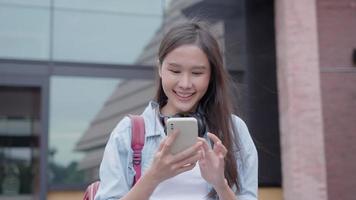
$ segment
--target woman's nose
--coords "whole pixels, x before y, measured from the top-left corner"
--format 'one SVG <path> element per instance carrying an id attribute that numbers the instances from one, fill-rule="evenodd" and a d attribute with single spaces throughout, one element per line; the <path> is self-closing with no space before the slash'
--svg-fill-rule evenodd
<path id="1" fill-rule="evenodd" d="M 183 74 L 180 78 L 178 84 L 179 87 L 184 88 L 191 88 L 192 86 L 192 82 L 191 77 L 187 74 Z"/>

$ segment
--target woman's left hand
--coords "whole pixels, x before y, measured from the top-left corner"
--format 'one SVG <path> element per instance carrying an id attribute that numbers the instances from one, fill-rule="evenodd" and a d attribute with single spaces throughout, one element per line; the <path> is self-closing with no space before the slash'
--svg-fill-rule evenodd
<path id="1" fill-rule="evenodd" d="M 204 139 L 200 138 L 200 139 L 203 143 L 202 152 L 202 156 L 200 160 L 199 161 L 199 165 L 202 177 L 216 189 L 220 187 L 224 187 L 226 184 L 226 180 L 224 174 L 224 165 L 225 167 L 224 159 L 227 153 L 227 150 L 218 137 L 211 133 L 208 133 L 208 137 L 213 141 L 214 145 L 213 149 L 210 148 L 210 147 Z"/>

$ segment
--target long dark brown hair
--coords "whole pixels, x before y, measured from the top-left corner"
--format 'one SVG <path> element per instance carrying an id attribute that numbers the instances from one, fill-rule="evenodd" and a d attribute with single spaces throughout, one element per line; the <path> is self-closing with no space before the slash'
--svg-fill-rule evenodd
<path id="1" fill-rule="evenodd" d="M 209 31 L 205 24 L 198 22 L 187 22 L 176 26 L 169 30 L 162 39 L 159 49 L 158 56 L 159 67 L 161 67 L 164 59 L 168 53 L 180 46 L 187 44 L 193 44 L 201 48 L 206 55 L 209 61 L 211 69 L 211 75 L 209 85 L 207 91 L 200 101 L 199 104 L 204 113 L 206 124 L 210 131 L 214 134 L 222 141 L 223 145 L 227 148 L 228 152 L 225 158 L 225 166 L 224 173 L 228 183 L 231 188 L 235 186 L 238 191 L 240 188 L 238 178 L 238 174 L 235 155 L 234 154 L 234 146 L 239 149 L 238 142 L 234 142 L 239 137 L 234 137 L 237 133 L 232 121 L 232 105 L 230 99 L 230 92 L 229 87 L 230 77 L 224 68 L 223 59 L 222 54 L 217 41 Z M 158 86 L 155 99 L 159 104 L 161 108 L 167 103 L 167 97 L 162 86 L 162 80 L 158 76 Z M 216 195 L 216 191 L 214 189 L 209 193 L 209 197 L 212 197 Z"/>

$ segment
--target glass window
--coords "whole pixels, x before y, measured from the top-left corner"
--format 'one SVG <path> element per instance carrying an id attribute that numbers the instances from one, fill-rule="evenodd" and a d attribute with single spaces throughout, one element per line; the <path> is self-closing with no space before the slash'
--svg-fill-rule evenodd
<path id="1" fill-rule="evenodd" d="M 106 0 L 103 2 L 99 1 L 77 0 L 76 1 L 70 0 L 54 0 L 54 4 L 56 9 L 78 9 L 82 11 L 93 11 L 114 12 L 117 14 L 145 15 L 150 15 L 153 17 L 158 17 L 162 15 L 162 1 L 155 1 L 133 0 L 123 0 L 119 1 L 115 0 Z"/>
<path id="2" fill-rule="evenodd" d="M 49 140 L 49 150 L 50 154 L 49 161 L 50 173 L 49 180 L 52 185 L 78 184 L 83 182 L 84 178 L 83 174 L 78 169 L 78 163 L 83 157 L 83 153 L 75 150 L 76 144 L 89 125 L 92 120 L 120 81 L 116 79 L 69 77 L 64 77 L 56 76 L 51 78 L 50 95 L 50 117 Z"/>
<path id="3" fill-rule="evenodd" d="M 56 1 L 54 17 L 54 28 L 53 59 L 59 61 L 83 62 L 133 64 L 143 50 L 158 30 L 161 24 L 162 16 L 159 11 L 161 1 L 153 1 L 145 3 L 134 1 L 108 1 L 99 5 L 99 3 L 77 4 L 68 3 L 68 1 Z M 134 8 L 138 8 L 136 12 Z"/>
<path id="4" fill-rule="evenodd" d="M 50 36 L 49 32 L 50 22 L 50 14 L 48 1 L 31 1 L 32 3 L 25 1 L 10 1 L 0 0 L 0 58 L 15 58 L 26 59 L 45 60 L 49 59 L 49 46 Z"/>
<path id="5" fill-rule="evenodd" d="M 50 156 L 49 160 L 50 170 L 50 174 L 49 178 L 52 185 L 78 184 L 84 182 L 84 176 L 78 169 L 77 163 L 83 158 L 83 154 L 75 150 L 75 146 L 80 137 L 89 125 L 92 120 L 116 86 L 120 81 L 116 79 L 84 78 L 80 77 L 64 77 L 56 76 L 51 79 L 50 106 L 50 125 L 49 142 Z"/>
<path id="6" fill-rule="evenodd" d="M 50 171 L 50 185 L 63 188 L 92 181 L 98 178 L 98 170 L 106 143 L 112 130 L 121 119 L 128 114 L 136 114 L 140 113 L 152 97 L 154 93 L 154 81 L 150 80 L 123 80 L 103 78 L 63 77 L 56 76 L 51 79 L 50 110 L 50 130 L 49 141 L 50 155 L 49 159 Z"/>
<path id="7" fill-rule="evenodd" d="M 48 8 L 50 4 L 50 1 L 48 0 L 16 0 L 0 0 L 0 4 L 4 6 L 8 5 L 9 6 L 37 6 L 44 7 Z"/>
<path id="8" fill-rule="evenodd" d="M 97 1 L 79 0 L 75 1 L 67 0 L 56 0 L 52 1 L 40 0 L 24 1 L 26 0 L 0 0 L 0 58 L 40 60 L 52 60 L 74 62 L 108 63 L 129 64 L 133 64 L 147 45 L 150 40 L 157 32 L 162 22 L 163 15 L 162 1 L 141 1 L 136 0 L 132 1 L 118 1 L 114 0 L 102 1 Z M 51 2 L 53 2 L 53 14 L 51 8 Z"/>
<path id="9" fill-rule="evenodd" d="M 33 195 L 39 191 L 39 141 L 40 131 L 39 127 L 40 121 L 40 88 L 0 86 L 0 199 L 33 199 Z"/>
<path id="10" fill-rule="evenodd" d="M 19 196 L 28 196 L 30 199 L 31 194 L 35 192 L 34 189 L 34 183 L 38 182 L 39 162 L 38 152 L 38 148 L 22 147 L 5 147 L 1 146 L 0 149 L 0 160 L 1 162 L 0 169 L 1 177 L 0 175 L 1 186 L 0 199 L 7 197 L 19 198 Z"/>

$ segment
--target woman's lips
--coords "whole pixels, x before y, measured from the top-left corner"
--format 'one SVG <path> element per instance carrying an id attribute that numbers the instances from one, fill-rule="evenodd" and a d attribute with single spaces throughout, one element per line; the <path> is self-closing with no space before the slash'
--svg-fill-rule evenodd
<path id="1" fill-rule="evenodd" d="M 187 101 L 193 98 L 191 97 L 195 94 L 193 93 L 183 93 L 175 91 L 174 92 L 175 94 L 179 100 L 183 101 Z"/>

